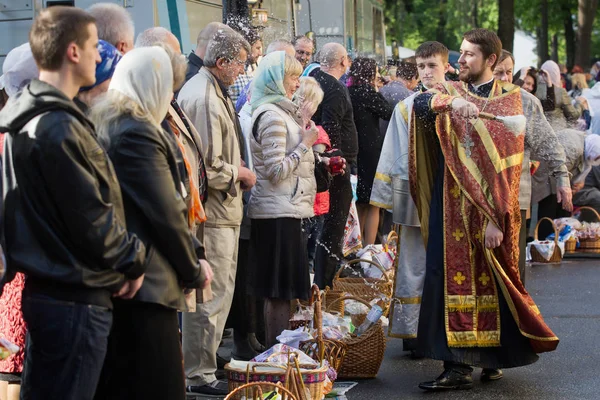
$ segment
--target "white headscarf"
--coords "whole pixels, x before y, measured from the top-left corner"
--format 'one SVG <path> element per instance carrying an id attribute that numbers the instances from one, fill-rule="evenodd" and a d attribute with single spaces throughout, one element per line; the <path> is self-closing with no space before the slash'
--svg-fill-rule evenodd
<path id="1" fill-rule="evenodd" d="M 553 84 L 560 87 L 561 85 L 561 78 L 560 69 L 557 63 L 551 60 L 548 60 L 542 64 L 541 69 L 547 72 L 548 72 Z"/>
<path id="2" fill-rule="evenodd" d="M 151 117 L 158 127 L 167 114 L 169 105 L 173 95 L 173 73 L 171 61 L 166 51 L 158 46 L 136 48 L 127 53 L 117 65 L 108 90 L 114 90 L 130 98 L 143 108 Z"/>
<path id="3" fill-rule="evenodd" d="M 39 71 L 31 51 L 29 43 L 25 43 L 9 51 L 7 55 L 2 67 L 3 74 L 0 78 L 0 88 L 4 88 L 10 98 L 16 94 L 33 79 L 39 77 Z"/>
<path id="4" fill-rule="evenodd" d="M 582 172 L 572 179 L 573 183 L 578 183 L 583 182 L 593 167 L 600 165 L 600 135 L 594 134 L 585 135 L 584 142 L 583 169 Z"/>

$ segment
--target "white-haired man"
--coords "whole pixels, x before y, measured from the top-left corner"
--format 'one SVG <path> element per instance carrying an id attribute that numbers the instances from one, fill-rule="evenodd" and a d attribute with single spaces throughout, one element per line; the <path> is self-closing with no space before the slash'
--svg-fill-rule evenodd
<path id="1" fill-rule="evenodd" d="M 250 48 L 248 42 L 240 35 L 232 30 L 221 29 L 216 32 L 208 44 L 202 67 L 181 89 L 178 100 L 199 133 L 206 150 L 206 167 L 208 182 L 208 199 L 205 206 L 207 221 L 205 225 L 205 246 L 207 257 L 216 268 L 212 286 L 213 300 L 197 305 L 196 312 L 183 314 L 183 341 L 184 365 L 187 380 L 188 392 L 213 395 L 227 395 L 227 388 L 221 386 L 215 375 L 217 368 L 217 351 L 232 302 L 235 283 L 239 235 L 243 212 L 242 191 L 250 189 L 256 182 L 256 176 L 241 163 L 244 151 L 242 132 L 234 106 L 226 90 L 244 70 Z"/>
<path id="2" fill-rule="evenodd" d="M 123 55 L 134 48 L 134 39 L 135 29 L 133 19 L 127 10 L 122 6 L 112 3 L 97 3 L 88 8 L 88 12 L 95 18 L 98 29 L 98 34 L 99 38 L 108 42 L 115 46 Z"/>

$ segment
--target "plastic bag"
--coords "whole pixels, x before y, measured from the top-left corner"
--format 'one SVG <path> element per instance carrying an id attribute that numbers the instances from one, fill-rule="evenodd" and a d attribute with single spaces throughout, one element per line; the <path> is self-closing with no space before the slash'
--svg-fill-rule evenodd
<path id="1" fill-rule="evenodd" d="M 20 351 L 20 347 L 16 345 L 4 338 L 0 337 L 0 360 L 3 360 L 7 358 L 13 354 L 15 354 Z"/>
<path id="2" fill-rule="evenodd" d="M 297 349 L 301 342 L 313 339 L 313 336 L 302 327 L 295 330 L 285 330 L 276 338 L 280 343 Z"/>
<path id="3" fill-rule="evenodd" d="M 361 231 L 359 223 L 358 214 L 356 206 L 355 201 L 352 201 L 347 221 L 345 227 L 344 232 L 342 252 L 345 258 L 350 254 L 357 251 L 362 248 L 362 242 Z"/>
<path id="4" fill-rule="evenodd" d="M 300 350 L 284 344 L 276 344 L 276 345 L 267 350 L 250 361 L 257 362 L 264 362 L 284 365 L 288 364 L 290 354 L 296 354 L 298 358 L 299 363 L 305 365 L 318 365 L 317 362 Z"/>

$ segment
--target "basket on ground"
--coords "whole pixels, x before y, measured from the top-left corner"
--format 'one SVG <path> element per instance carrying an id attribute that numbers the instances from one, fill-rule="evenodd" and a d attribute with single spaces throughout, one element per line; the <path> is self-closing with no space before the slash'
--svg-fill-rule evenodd
<path id="1" fill-rule="evenodd" d="M 252 382 L 238 387 L 228 394 L 225 400 L 232 400 L 239 399 L 243 397 L 248 400 L 264 400 L 264 392 L 277 390 L 281 396 L 281 400 L 297 400 L 297 397 L 289 390 L 284 387 L 280 384 L 276 384 L 269 382 Z"/>
<path id="2" fill-rule="evenodd" d="M 225 367 L 228 379 L 229 391 L 237 394 L 229 398 L 232 400 L 240 400 L 245 395 L 244 391 L 235 391 L 240 387 L 255 382 L 261 385 L 265 382 L 272 384 L 279 382 L 294 393 L 294 389 L 290 387 L 292 383 L 290 379 L 290 370 L 291 366 L 285 367 L 278 364 L 266 363 L 256 363 L 250 367 L 250 363 L 246 370 L 234 368 L 229 363 Z M 324 385 L 326 379 L 328 366 L 298 365 L 302 379 L 302 384 L 310 393 L 311 399 L 320 399 L 323 397 Z M 263 387 L 263 390 L 269 390 L 269 387 Z"/>
<path id="3" fill-rule="evenodd" d="M 579 240 L 580 247 L 579 245 L 578 251 L 588 253 L 595 253 L 600 254 L 600 237 L 589 238 L 584 238 L 580 237 Z M 580 212 L 584 210 L 591 211 L 597 220 L 593 222 L 600 222 L 600 215 L 594 208 L 586 206 L 579 207 Z"/>
<path id="4" fill-rule="evenodd" d="M 559 244 L 558 238 L 559 234 L 556 226 L 554 222 L 549 217 L 544 217 L 539 220 L 535 228 L 534 235 L 534 242 L 531 243 L 530 250 L 531 258 L 533 262 L 544 263 L 559 263 L 562 259 L 562 253 Z M 540 225 L 543 221 L 547 221 L 552 224 L 553 229 L 555 234 L 554 237 L 554 244 L 553 248 L 552 253 L 549 258 L 544 257 L 541 253 L 536 246 L 536 242 L 539 242 L 538 235 L 538 230 Z"/>
<path id="5" fill-rule="evenodd" d="M 348 338 L 341 341 L 347 345 L 346 353 L 341 366 L 338 371 L 338 379 L 375 378 L 383 361 L 385 351 L 386 343 L 385 335 L 380 321 L 379 321 L 360 336 Z M 362 298 L 351 296 L 335 300 L 340 301 L 352 300 L 360 302 L 370 307 L 370 304 Z M 335 307 L 335 302 L 330 305 L 331 308 Z"/>

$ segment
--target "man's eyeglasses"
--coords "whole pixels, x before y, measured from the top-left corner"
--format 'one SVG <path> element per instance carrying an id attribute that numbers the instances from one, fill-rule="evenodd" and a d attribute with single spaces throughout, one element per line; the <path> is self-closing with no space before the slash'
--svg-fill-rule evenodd
<path id="1" fill-rule="evenodd" d="M 297 50 L 296 53 L 301 56 L 303 56 L 312 57 L 313 53 L 308 51 L 301 50 Z"/>
<path id="2" fill-rule="evenodd" d="M 231 63 L 233 62 L 241 66 L 245 66 L 246 65 L 246 61 L 244 61 L 234 58 L 235 59 L 231 59 L 227 60 Z"/>

